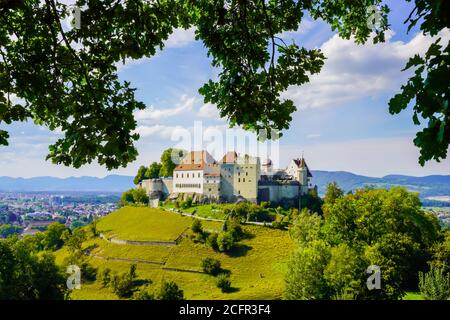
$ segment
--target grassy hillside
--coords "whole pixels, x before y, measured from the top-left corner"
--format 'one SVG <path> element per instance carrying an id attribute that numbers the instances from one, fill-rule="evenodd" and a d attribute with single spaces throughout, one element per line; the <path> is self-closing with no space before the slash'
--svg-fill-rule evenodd
<path id="1" fill-rule="evenodd" d="M 140 279 L 149 279 L 153 281 L 153 286 L 157 286 L 162 279 L 175 281 L 184 291 L 186 299 L 281 299 L 284 284 L 283 277 L 285 263 L 293 247 L 293 243 L 287 231 L 277 230 L 259 226 L 244 226 L 244 230 L 248 232 L 251 236 L 241 241 L 237 247 L 227 254 L 216 252 L 204 244 L 192 242 L 190 227 L 194 218 L 183 217 L 178 214 L 157 209 L 128 207 L 119 210 L 101 219 L 98 223 L 99 232 L 124 240 L 157 241 L 172 241 L 178 238 L 180 242 L 175 246 L 145 245 L 128 245 L 114 244 L 100 238 L 87 240 L 84 244 L 85 248 L 94 247 L 89 258 L 89 263 L 100 270 L 108 268 L 118 272 L 128 271 L 130 263 L 137 260 L 137 272 Z M 215 278 L 209 275 L 188 271 L 201 271 L 200 262 L 206 257 L 213 257 L 220 260 L 223 268 L 230 271 L 233 290 L 231 293 L 223 293 L 216 287 Z M 98 282 L 82 285 L 82 289 L 73 291 L 71 299 L 118 299 L 108 288 L 102 288 Z M 221 222 L 202 222 L 204 228 L 210 230 L 221 230 Z M 64 248 L 57 252 L 57 261 L 61 264 L 68 251 Z M 174 268 L 182 271 L 165 270 L 165 268 Z"/>

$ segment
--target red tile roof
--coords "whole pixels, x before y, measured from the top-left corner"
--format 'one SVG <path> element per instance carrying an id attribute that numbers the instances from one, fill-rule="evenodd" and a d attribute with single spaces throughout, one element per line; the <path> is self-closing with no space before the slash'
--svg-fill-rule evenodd
<path id="1" fill-rule="evenodd" d="M 234 151 L 230 151 L 225 154 L 220 162 L 221 163 L 235 163 L 238 157 L 237 153 Z"/>
<path id="2" fill-rule="evenodd" d="M 182 171 L 199 170 L 203 170 L 204 168 L 204 163 L 200 163 L 202 164 L 181 164 L 175 167 L 174 171 Z"/>

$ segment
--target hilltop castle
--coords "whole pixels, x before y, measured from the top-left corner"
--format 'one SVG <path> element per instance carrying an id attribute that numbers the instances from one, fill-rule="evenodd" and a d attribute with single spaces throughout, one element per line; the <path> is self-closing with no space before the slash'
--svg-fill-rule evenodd
<path id="1" fill-rule="evenodd" d="M 192 196 L 194 202 L 204 203 L 215 202 L 226 202 L 249 201 L 254 202 L 269 201 L 275 204 L 284 204 L 297 206 L 300 197 L 308 193 L 313 188 L 310 183 L 311 173 L 304 158 L 290 160 L 291 161 L 286 169 L 273 169 L 272 162 L 269 158 L 261 164 L 259 158 L 246 155 L 239 156 L 236 152 L 227 152 L 220 161 L 216 161 L 207 151 L 192 151 L 186 155 L 176 167 L 172 177 L 142 180 L 137 187 L 144 188 L 151 199 L 185 199 Z"/>

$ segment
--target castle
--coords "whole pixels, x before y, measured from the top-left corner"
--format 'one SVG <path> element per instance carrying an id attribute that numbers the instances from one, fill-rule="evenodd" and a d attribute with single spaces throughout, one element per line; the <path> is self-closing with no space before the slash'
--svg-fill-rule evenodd
<path id="1" fill-rule="evenodd" d="M 151 199 L 185 199 L 192 196 L 193 201 L 198 203 L 250 201 L 256 203 L 263 201 L 269 201 L 274 204 L 298 206 L 299 200 L 313 188 L 310 183 L 311 173 L 303 157 L 299 159 L 292 159 L 286 169 L 274 169 L 272 162 L 269 158 L 261 164 L 260 159 L 246 154 L 241 156 L 234 152 L 227 152 L 220 161 L 216 161 L 207 151 L 190 151 L 174 169 L 173 176 L 155 179 L 148 179 L 141 181 L 137 187 L 144 188 Z"/>

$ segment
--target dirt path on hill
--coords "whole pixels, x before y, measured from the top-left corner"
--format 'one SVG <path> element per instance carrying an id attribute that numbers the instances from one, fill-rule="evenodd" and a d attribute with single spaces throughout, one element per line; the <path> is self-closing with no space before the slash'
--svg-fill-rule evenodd
<path id="1" fill-rule="evenodd" d="M 114 238 L 113 237 L 109 238 L 105 236 L 102 232 L 99 236 L 103 239 L 111 243 L 122 245 L 149 245 L 170 246 L 174 246 L 177 244 L 176 241 L 148 241 L 130 240 L 126 240 Z"/>
<path id="2" fill-rule="evenodd" d="M 188 269 L 184 269 L 168 267 L 164 267 L 164 266 L 166 262 L 161 262 L 145 260 L 133 259 L 110 257 L 94 254 L 93 254 L 89 252 L 85 251 L 82 253 L 90 257 L 101 259 L 109 261 L 109 260 L 114 261 L 120 261 L 134 263 L 150 264 L 163 266 L 162 270 L 166 271 L 181 272 L 204 274 L 205 272 L 197 270 Z"/>
<path id="3" fill-rule="evenodd" d="M 134 263 L 151 264 L 160 265 L 164 265 L 165 263 L 166 262 L 161 262 L 145 260 L 131 259 L 124 258 L 110 257 L 94 254 L 87 252 L 83 252 L 84 254 L 88 256 L 105 260 L 121 261 Z"/>

